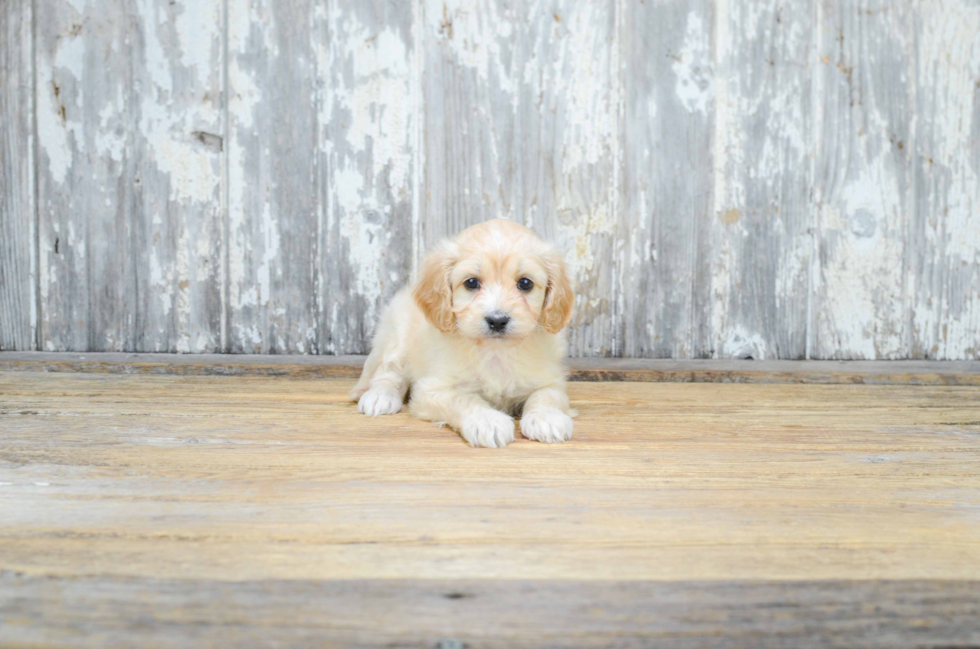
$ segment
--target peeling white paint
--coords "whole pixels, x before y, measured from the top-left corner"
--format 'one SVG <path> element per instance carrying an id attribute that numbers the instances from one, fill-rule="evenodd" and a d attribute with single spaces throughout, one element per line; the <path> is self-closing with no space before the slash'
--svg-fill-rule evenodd
<path id="1" fill-rule="evenodd" d="M 242 137 L 254 127 L 254 114 L 262 101 L 262 94 L 253 75 L 240 64 L 238 57 L 248 53 L 245 40 L 250 32 L 252 24 L 248 13 L 233 3 L 229 8 L 228 113 L 230 141 L 226 143 L 228 150 L 227 182 L 231 187 L 243 188 L 255 181 L 248 177 L 245 167 L 245 157 L 248 151 L 247 145 Z M 251 245 L 246 226 L 246 206 L 243 193 L 237 189 L 228 193 L 228 218 L 230 239 L 226 244 L 228 248 L 228 275 L 227 279 L 230 303 L 237 309 L 249 306 L 257 306 L 259 302 L 258 287 L 251 284 L 246 276 L 245 261 L 251 251 Z M 261 344 L 261 337 L 253 324 L 252 331 L 245 333 L 240 325 L 236 325 L 237 339 L 244 343 Z"/>
<path id="2" fill-rule="evenodd" d="M 710 48 L 710 36 L 706 25 L 699 12 L 692 11 L 688 17 L 682 49 L 675 54 L 675 61 L 672 67 L 676 76 L 675 91 L 683 106 L 690 112 L 707 113 L 712 104 L 714 79 Z"/>
<path id="3" fill-rule="evenodd" d="M 65 184 L 68 171 L 73 165 L 75 152 L 83 153 L 86 149 L 82 123 L 74 119 L 85 102 L 83 63 L 85 59 L 85 40 L 77 35 L 59 39 L 53 59 L 39 65 L 40 70 L 37 95 L 38 109 L 37 131 L 39 143 L 47 157 L 48 163 L 47 169 L 54 181 L 59 184 Z M 74 101 L 70 103 L 69 90 L 75 91 Z"/>
<path id="4" fill-rule="evenodd" d="M 206 203 L 216 200 L 220 181 L 217 156 L 206 151 L 199 145 L 186 140 L 160 139 L 154 149 L 155 159 L 158 169 L 170 175 L 171 190 L 170 199 L 178 203 L 189 202 Z"/>
<path id="5" fill-rule="evenodd" d="M 221 14 L 221 4 L 214 2 L 184 0 L 176 9 L 177 13 L 175 22 L 181 66 L 194 70 L 197 76 L 197 83 L 206 88 L 211 75 L 217 75 L 213 53 L 219 44 L 213 41 L 216 34 L 215 25 L 220 24 Z"/>
<path id="6" fill-rule="evenodd" d="M 175 66 L 189 66 L 196 76 L 196 86 L 207 89 L 210 72 L 210 54 L 218 39 L 213 29 L 219 15 L 217 3 L 203 2 L 194 5 L 196 10 L 184 6 L 177 19 L 177 42 L 173 44 L 182 52 L 178 60 L 175 52 L 168 52 L 161 41 L 160 28 L 167 26 L 158 22 L 166 16 L 155 13 L 155 0 L 142 0 L 144 14 L 148 17 L 144 25 L 144 41 L 146 49 L 146 65 L 153 85 L 141 94 L 140 129 L 150 146 L 150 151 L 157 168 L 170 176 L 170 199 L 177 203 L 192 202 L 206 204 L 217 200 L 220 184 L 220 161 L 217 153 L 194 139 L 192 133 L 218 121 L 213 102 L 202 101 L 200 96 L 176 97 L 173 81 Z"/>
<path id="7" fill-rule="evenodd" d="M 586 214 L 582 214 L 572 227 L 563 230 L 572 236 L 572 245 L 564 256 L 570 272 L 577 284 L 581 286 L 583 282 L 596 267 L 597 259 L 597 252 L 593 245 L 603 234 L 610 238 L 614 233 L 615 221 L 609 213 L 600 206 L 596 211 Z"/>
<path id="8" fill-rule="evenodd" d="M 269 3 L 228 3 L 228 115 L 221 115 L 223 2 L 137 0 L 131 9 L 140 39 L 105 21 L 103 2 L 73 0 L 59 4 L 59 29 L 37 46 L 37 136 L 41 182 L 38 275 L 43 327 L 58 322 L 69 335 L 79 316 L 67 291 L 100 291 L 80 280 L 104 261 L 103 231 L 135 194 L 143 203 L 149 247 L 138 273 L 149 291 L 148 344 L 165 351 L 196 352 L 214 348 L 200 312 L 227 253 L 227 308 L 238 309 L 229 333 L 243 350 L 334 351 L 354 345 L 403 271 L 389 263 L 402 235 L 393 233 L 393 219 L 412 210 L 413 266 L 424 248 L 423 234 L 444 228 L 446 205 L 483 206 L 551 233 L 564 248 L 579 289 L 580 309 L 572 335 L 575 352 L 595 352 L 627 328 L 631 348 L 670 336 L 679 339 L 658 349 L 766 358 L 775 352 L 762 318 L 791 306 L 811 265 L 815 356 L 904 357 L 911 348 L 940 359 L 980 355 L 980 173 L 975 85 L 980 73 L 980 7 L 968 0 L 898 6 L 877 16 L 837 15 L 818 2 L 815 17 L 790 15 L 775 3 L 716 2 L 688 13 L 665 3 L 573 2 L 521 5 L 422 0 L 397 20 L 349 2 L 313 3 L 311 43 L 298 43 L 293 68 L 316 75 L 294 102 L 318 102 L 319 155 L 309 176 L 326 184 L 317 203 L 316 323 L 302 321 L 274 291 L 295 221 L 262 197 L 282 187 L 275 171 L 263 166 L 276 154 L 266 109 L 288 122 L 292 106 L 271 106 L 267 62 L 279 62 L 289 13 Z M 671 51 L 655 51 L 661 78 L 626 113 L 621 105 L 641 61 L 624 60 L 631 17 L 661 11 L 679 26 Z M 783 194 L 787 173 L 810 168 L 815 253 Z M 748 306 L 746 254 L 764 244 L 776 272 L 771 303 Z M 687 232 L 664 211 L 698 202 L 672 200 L 671 192 L 712 192 L 708 218 Z M 426 92 L 440 109 L 470 111 L 447 137 L 423 132 Z M 686 153 L 710 166 L 660 184 L 647 171 L 683 164 Z M 324 305 L 321 287 L 340 269 L 350 272 L 351 295 Z M 623 135 L 633 111 L 644 113 L 651 137 L 637 144 Z M 655 298 L 683 311 L 672 331 L 642 312 L 659 313 Z M 93 66 L 94 49 L 126 62 L 127 78 Z M 621 194 L 620 146 L 629 151 L 633 194 Z M 691 151 L 661 148 L 674 127 L 690 137 Z M 110 347 L 126 346 L 128 333 L 98 332 Z M 133 180 L 115 175 L 136 168 L 143 186 L 118 193 Z M 713 134 L 709 156 L 698 148 L 702 125 Z M 446 142 L 460 150 L 425 157 L 425 149 Z M 647 296 L 629 294 L 649 266 Z M 44 349 L 64 348 L 65 336 L 41 340 Z M 812 88 L 797 80 L 794 65 L 812 75 Z M 437 201 L 423 194 L 449 176 Z M 222 171 L 227 162 L 228 204 L 222 205 Z M 226 207 L 230 238 L 215 225 Z M 445 75 L 445 86 L 425 85 L 436 73 Z M 895 132 L 905 129 L 904 149 L 896 149 Z M 836 20 L 850 33 L 839 46 Z M 693 312 L 706 295 L 708 312 Z"/>
<path id="9" fill-rule="evenodd" d="M 811 246 L 806 232 L 811 217 L 797 211 L 805 202 L 807 159 L 810 141 L 808 72 L 795 58 L 807 54 L 809 33 L 800 26 L 810 24 L 810 16 L 790 13 L 777 3 L 734 3 L 718 0 L 714 6 L 714 40 L 717 45 L 712 119 L 712 210 L 706 230 L 710 244 L 698 253 L 706 259 L 710 270 L 709 314 L 713 356 L 767 358 L 778 355 L 805 356 L 807 288 Z M 765 52 L 766 60 L 760 60 L 757 52 Z"/>
<path id="10" fill-rule="evenodd" d="M 413 193 L 413 109 L 413 84 L 410 46 L 401 32 L 393 27 L 361 22 L 360 12 L 350 7 L 331 6 L 324 17 L 329 21 L 331 33 L 345 35 L 318 49 L 317 58 L 323 72 L 325 90 L 321 107 L 321 119 L 332 136 L 321 142 L 321 149 L 330 161 L 329 185 L 324 228 L 340 235 L 338 252 L 344 251 L 347 265 L 353 269 L 354 293 L 366 301 L 365 321 L 373 322 L 377 316 L 375 309 L 385 292 L 383 269 L 388 246 L 401 243 L 392 240 L 389 225 L 397 203 L 410 200 Z M 328 329 L 336 332 L 332 349 L 347 344 L 335 315 Z"/>
<path id="11" fill-rule="evenodd" d="M 821 229 L 835 238 L 835 248 L 822 269 L 824 303 L 821 315 L 825 332 L 833 332 L 835 339 L 823 341 L 824 346 L 847 351 L 850 356 L 862 359 L 878 359 L 901 358 L 905 354 L 904 305 L 901 281 L 894 281 L 902 269 L 903 247 L 902 241 L 900 192 L 894 174 L 887 172 L 888 159 L 883 155 L 868 162 L 841 190 L 840 207 L 826 206 L 821 214 Z"/>
<path id="12" fill-rule="evenodd" d="M 716 350 L 715 356 L 723 358 L 735 358 L 739 359 L 750 358 L 757 360 L 767 360 L 767 350 L 771 345 L 760 332 L 750 331 L 736 324 L 727 330 L 724 337 L 720 342 L 720 350 Z"/>
<path id="13" fill-rule="evenodd" d="M 963 149 L 979 151 L 980 127 L 976 103 L 980 70 L 980 4 L 959 1 L 939 4 L 918 21 L 916 83 L 920 110 L 934 117 L 930 122 L 919 120 L 916 150 L 924 181 L 917 189 L 918 208 L 932 217 L 925 220 L 922 265 L 918 276 L 909 275 L 910 291 L 914 291 L 911 313 L 913 345 L 931 358 L 945 359 L 980 358 L 980 159 Z M 926 277 L 935 278 L 933 282 L 920 281 Z"/>
<path id="14" fill-rule="evenodd" d="M 272 214 L 269 204 L 266 202 L 260 223 L 261 230 L 263 237 L 263 247 L 261 261 L 256 272 L 256 279 L 258 286 L 257 304 L 262 305 L 268 305 L 271 299 L 272 291 L 271 273 L 273 265 L 278 263 L 281 252 L 279 228 L 276 216 Z"/>
<path id="15" fill-rule="evenodd" d="M 510 99 L 516 108 L 518 79 L 508 74 L 509 70 L 504 60 L 504 48 L 512 47 L 515 34 L 514 24 L 519 18 L 506 12 L 518 10 L 505 6 L 499 7 L 505 14 L 498 20 L 486 20 L 484 13 L 493 10 L 487 7 L 479 7 L 466 0 L 424 0 L 430 34 L 437 35 L 444 46 L 450 49 L 453 60 L 477 73 L 479 79 L 485 83 L 492 83 L 495 89 Z"/>
<path id="16" fill-rule="evenodd" d="M 552 109 L 561 111 L 564 118 L 562 140 L 561 172 L 566 176 L 585 171 L 584 167 L 610 162 L 612 146 L 617 136 L 617 108 L 611 95 L 614 85 L 610 82 L 616 72 L 612 69 L 610 48 L 602 41 L 595 38 L 595 29 L 606 20 L 607 8 L 597 4 L 584 3 L 562 18 L 568 25 L 568 35 L 560 41 L 561 49 L 554 64 L 545 68 L 550 78 L 546 80 L 549 87 L 538 87 L 535 75 L 525 73 L 525 78 L 530 77 L 532 93 L 551 92 L 553 97 Z"/>
<path id="17" fill-rule="evenodd" d="M 374 165 L 370 171 L 373 178 L 378 178 L 390 168 L 389 183 L 396 188 L 406 188 L 411 159 L 408 147 L 409 98 L 407 93 L 408 63 L 406 47 L 401 37 L 390 30 L 385 30 L 366 39 L 370 43 L 364 44 L 359 36 L 368 34 L 362 25 L 359 33 L 352 34 L 351 42 L 358 44 L 348 54 L 354 65 L 353 88 L 346 93 L 336 92 L 333 98 L 350 111 L 352 119 L 346 139 L 354 153 L 364 151 L 370 144 Z"/>
<path id="18" fill-rule="evenodd" d="M 113 123 L 118 115 L 126 110 L 120 87 L 115 101 L 104 106 L 99 112 L 100 126 L 95 138 L 96 148 L 99 154 L 117 162 L 122 162 L 124 152 L 128 142 L 129 133 L 123 128 L 118 128 Z"/>

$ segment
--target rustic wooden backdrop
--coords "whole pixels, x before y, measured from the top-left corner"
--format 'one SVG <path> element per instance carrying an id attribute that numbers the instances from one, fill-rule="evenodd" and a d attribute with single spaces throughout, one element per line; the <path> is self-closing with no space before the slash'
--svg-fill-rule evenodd
<path id="1" fill-rule="evenodd" d="M 378 311 L 438 238 L 495 215 L 522 221 L 564 246 L 579 286 L 579 306 L 569 338 L 573 355 L 790 358 L 979 358 L 980 354 L 980 26 L 980 1 L 970 0 L 2 0 L 0 9 L 0 349 L 338 354 L 365 352 Z"/>

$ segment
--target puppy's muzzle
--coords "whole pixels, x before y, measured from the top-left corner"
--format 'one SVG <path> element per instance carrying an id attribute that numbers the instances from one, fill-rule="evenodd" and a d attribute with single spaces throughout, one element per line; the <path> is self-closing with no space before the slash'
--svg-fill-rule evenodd
<path id="1" fill-rule="evenodd" d="M 511 318 L 505 314 L 499 312 L 495 312 L 486 316 L 485 319 L 490 331 L 495 334 L 500 334 L 504 333 Z"/>

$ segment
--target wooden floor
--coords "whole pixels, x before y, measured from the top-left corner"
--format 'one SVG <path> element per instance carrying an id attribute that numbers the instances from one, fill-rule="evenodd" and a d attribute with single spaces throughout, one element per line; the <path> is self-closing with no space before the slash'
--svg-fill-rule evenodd
<path id="1" fill-rule="evenodd" d="M 966 646 L 980 644 L 980 388 L 967 386 L 803 385 L 596 382 L 570 384 L 570 397 L 580 412 L 573 442 L 553 447 L 520 439 L 504 450 L 470 448 L 452 431 L 400 415 L 369 420 L 345 399 L 352 380 L 254 376 L 172 376 L 0 371 L 0 646 L 116 646 L 271 645 L 479 647 L 568 646 Z"/>

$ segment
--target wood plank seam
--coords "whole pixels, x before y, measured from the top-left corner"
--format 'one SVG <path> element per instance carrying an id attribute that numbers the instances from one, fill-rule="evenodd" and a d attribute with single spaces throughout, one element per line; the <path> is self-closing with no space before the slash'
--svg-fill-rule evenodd
<path id="1" fill-rule="evenodd" d="M 695 382 L 778 384 L 782 383 L 815 384 L 919 385 L 972 386 L 980 385 L 980 361 L 771 361 L 636 359 L 567 359 L 571 381 Z M 1 352 L 0 370 L 21 371 L 76 372 L 202 376 L 210 375 L 334 377 L 355 378 L 359 375 L 365 356 L 308 356 L 123 354 L 101 353 L 72 354 L 39 352 Z"/>

